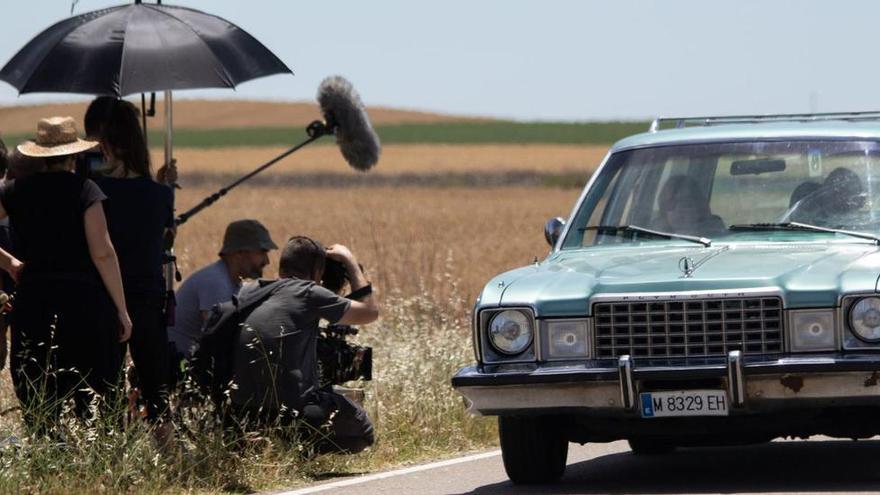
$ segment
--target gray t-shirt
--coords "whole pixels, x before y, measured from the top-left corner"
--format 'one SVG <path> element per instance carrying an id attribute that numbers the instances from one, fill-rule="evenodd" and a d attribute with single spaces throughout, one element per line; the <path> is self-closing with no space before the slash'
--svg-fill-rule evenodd
<path id="1" fill-rule="evenodd" d="M 195 272 L 185 280 L 176 292 L 175 326 L 168 328 L 169 341 L 173 342 L 178 351 L 187 356 L 191 354 L 192 348 L 199 336 L 204 322 L 202 312 L 211 310 L 214 305 L 231 300 L 240 288 L 240 284 L 235 283 L 231 280 L 226 265 L 221 259 Z"/>
<path id="2" fill-rule="evenodd" d="M 311 281 L 294 278 L 284 280 L 279 288 L 246 318 L 235 350 L 233 382 L 236 386 L 231 391 L 232 402 L 237 406 L 255 410 L 260 407 L 277 413 L 281 406 L 297 410 L 308 401 L 312 394 L 319 386 L 316 343 L 321 319 L 334 323 L 340 320 L 350 306 L 350 300 L 341 297 Z M 259 286 L 255 283 L 242 287 L 241 298 Z"/>

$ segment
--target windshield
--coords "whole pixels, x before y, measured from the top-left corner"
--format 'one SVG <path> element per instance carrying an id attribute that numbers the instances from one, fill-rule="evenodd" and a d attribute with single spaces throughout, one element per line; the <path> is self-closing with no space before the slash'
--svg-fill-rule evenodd
<path id="1" fill-rule="evenodd" d="M 631 229 L 611 229 L 620 226 L 633 226 L 654 231 L 716 240 L 738 236 L 773 235 L 777 225 L 789 236 L 817 235 L 813 232 L 783 227 L 794 223 L 877 234 L 880 230 L 880 143 L 869 141 L 785 141 L 720 143 L 655 147 L 614 153 L 596 178 L 575 216 L 562 247 L 566 249 L 605 244 L 640 242 L 669 242 L 674 239 L 657 235 L 642 235 Z"/>

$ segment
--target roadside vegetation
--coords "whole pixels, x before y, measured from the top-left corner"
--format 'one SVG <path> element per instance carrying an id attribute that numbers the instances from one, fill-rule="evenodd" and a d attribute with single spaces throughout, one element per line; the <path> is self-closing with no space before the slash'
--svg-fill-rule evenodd
<path id="1" fill-rule="evenodd" d="M 368 407 L 378 434 L 378 442 L 370 451 L 354 456 L 310 456 L 311 437 L 307 433 L 290 441 L 288 430 L 231 432 L 214 423 L 213 408 L 208 405 L 190 405 L 175 422 L 177 441 L 161 449 L 140 420 L 126 420 L 125 405 L 120 403 L 116 413 L 89 426 L 68 417 L 54 437 L 29 436 L 23 431 L 17 412 L 8 410 L 16 403 L 5 383 L 0 398 L 5 413 L 0 422 L 3 444 L 0 449 L 0 493 L 70 493 L 249 492 L 290 486 L 325 477 L 364 472 L 396 464 L 419 461 L 489 446 L 495 441 L 494 422 L 466 415 L 460 399 L 449 389 L 448 380 L 456 368 L 470 360 L 469 347 L 459 344 L 467 341 L 466 325 L 461 320 L 459 301 L 434 301 L 429 297 L 404 297 L 395 294 L 386 299 L 387 312 L 381 324 L 381 333 L 362 340 L 375 346 L 377 369 L 373 381 L 366 385 Z M 128 423 L 121 431 L 118 424 Z"/>
<path id="2" fill-rule="evenodd" d="M 226 435 L 209 421 L 210 408 L 191 408 L 178 425 L 178 443 L 170 449 L 159 449 L 142 423 L 135 421 L 122 431 L 99 424 L 89 428 L 71 424 L 62 444 L 54 440 L 27 437 L 23 431 L 6 370 L 2 373 L 0 396 L 0 493 L 73 493 L 242 492 L 277 489 L 326 478 L 371 471 L 493 447 L 497 441 L 494 420 L 467 415 L 462 399 L 450 388 L 449 379 L 459 367 L 473 362 L 469 313 L 477 292 L 490 276 L 502 270 L 528 263 L 548 251 L 540 229 L 547 217 L 566 213 L 579 190 L 538 187 L 364 187 L 310 188 L 262 185 L 239 188 L 181 228 L 176 249 L 184 276 L 215 259 L 225 223 L 236 218 L 259 218 L 279 241 L 300 233 L 351 246 L 377 289 L 383 312 L 380 322 L 363 327 L 355 340 L 374 347 L 374 381 L 364 383 L 367 408 L 376 426 L 377 444 L 360 455 L 309 457 L 309 439 L 285 443 L 276 432 L 256 432 L 235 436 Z M 183 170 L 178 205 L 191 205 L 212 191 L 211 184 L 194 185 Z M 278 266 L 275 252 L 265 276 L 274 277 Z"/>

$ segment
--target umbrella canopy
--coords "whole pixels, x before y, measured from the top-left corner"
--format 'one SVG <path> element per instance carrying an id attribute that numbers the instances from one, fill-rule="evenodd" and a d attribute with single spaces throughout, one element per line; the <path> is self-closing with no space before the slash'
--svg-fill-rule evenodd
<path id="1" fill-rule="evenodd" d="M 60 21 L 39 34 L 21 49 L 0 71 L 0 78 L 18 89 L 20 93 L 41 92 L 56 92 L 122 96 L 130 94 L 183 89 L 225 87 L 231 88 L 242 82 L 269 75 L 292 72 L 289 68 L 255 38 L 235 25 L 219 17 L 186 7 L 137 3 L 86 13 Z"/>

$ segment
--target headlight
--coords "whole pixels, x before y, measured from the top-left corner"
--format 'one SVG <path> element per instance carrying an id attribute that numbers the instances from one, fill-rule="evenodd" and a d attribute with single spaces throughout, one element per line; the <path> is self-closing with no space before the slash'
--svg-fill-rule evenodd
<path id="1" fill-rule="evenodd" d="M 493 316 L 489 324 L 488 331 L 489 341 L 496 350 L 504 354 L 511 355 L 519 354 L 526 350 L 531 343 L 533 336 L 533 332 L 531 320 L 527 315 L 520 311 L 514 310 L 505 310 Z"/>
<path id="2" fill-rule="evenodd" d="M 789 339 L 791 351 L 796 352 L 823 351 L 835 350 L 837 347 L 835 335 L 834 316 L 834 310 L 803 310 L 790 312 Z"/>
<path id="3" fill-rule="evenodd" d="M 849 322 L 852 333 L 861 340 L 871 343 L 876 343 L 880 342 L 880 298 L 876 297 L 866 297 L 857 301 L 851 308 L 849 312 Z"/>
<path id="4" fill-rule="evenodd" d="M 578 357 L 582 358 L 586 358 L 588 353 L 588 329 L 586 320 L 570 320 L 552 321 L 547 321 L 547 339 L 548 343 L 547 348 L 548 353 L 547 357 L 551 359 L 570 358 Z"/>

